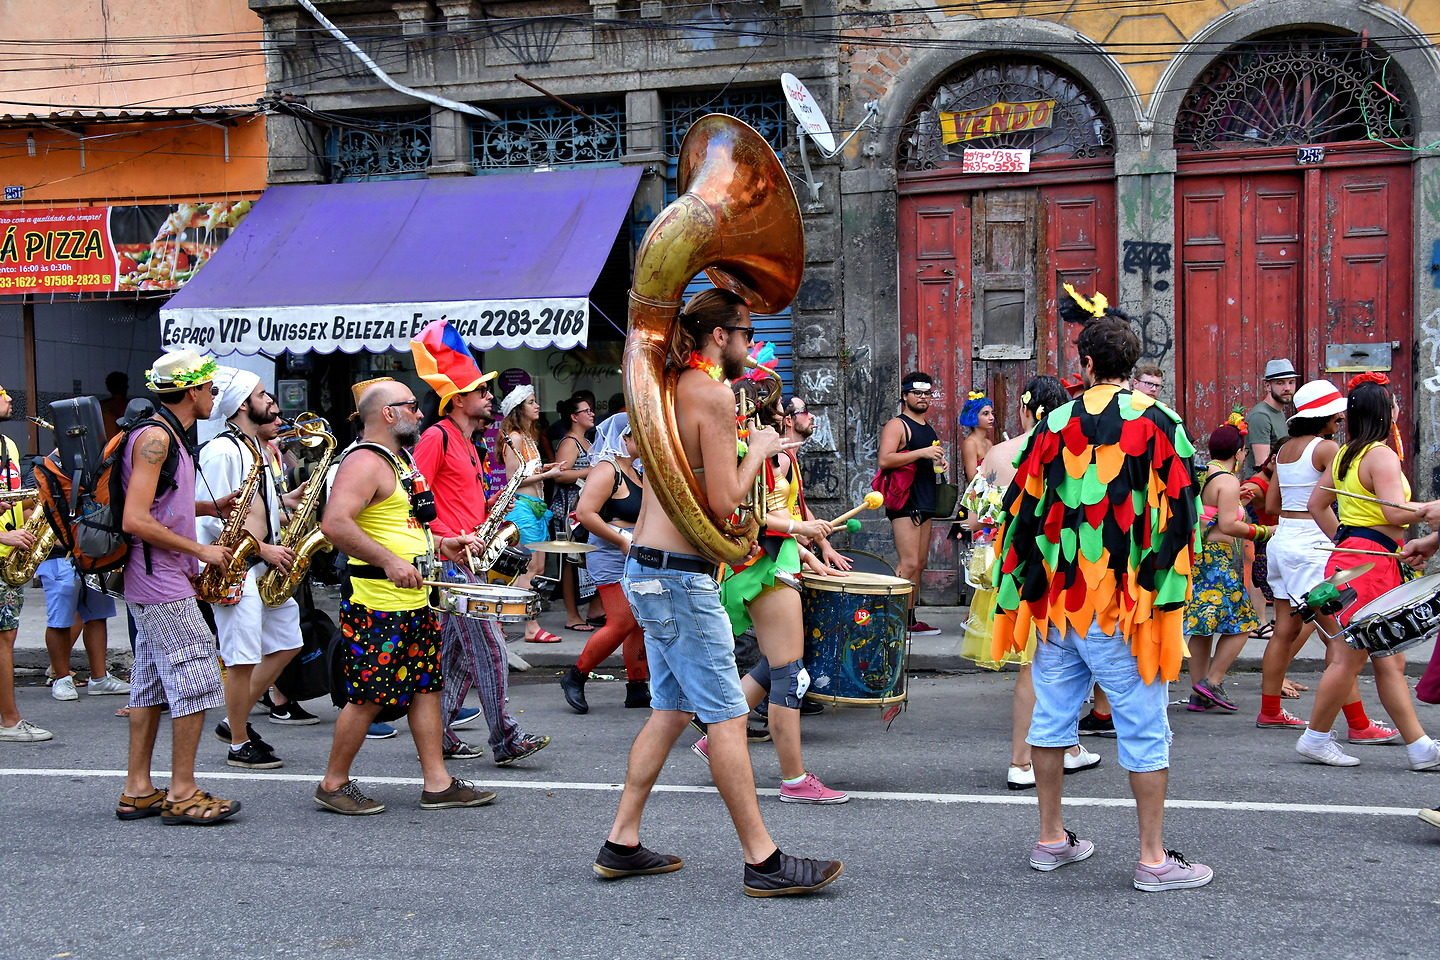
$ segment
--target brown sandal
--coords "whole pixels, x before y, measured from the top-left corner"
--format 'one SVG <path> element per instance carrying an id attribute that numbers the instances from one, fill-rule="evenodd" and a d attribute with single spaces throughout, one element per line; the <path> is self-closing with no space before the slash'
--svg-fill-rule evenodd
<path id="1" fill-rule="evenodd" d="M 159 815 L 162 811 L 162 804 L 166 795 L 166 791 L 162 789 L 154 789 L 152 793 L 139 797 L 132 797 L 122 793 L 117 803 L 115 814 L 119 820 L 134 820 Z"/>
<path id="2" fill-rule="evenodd" d="M 213 796 L 202 790 L 197 789 L 189 798 L 173 801 L 165 800 L 162 804 L 162 823 L 166 825 L 198 825 L 207 826 L 217 824 L 238 812 L 241 807 L 240 801 L 231 801 Z"/>

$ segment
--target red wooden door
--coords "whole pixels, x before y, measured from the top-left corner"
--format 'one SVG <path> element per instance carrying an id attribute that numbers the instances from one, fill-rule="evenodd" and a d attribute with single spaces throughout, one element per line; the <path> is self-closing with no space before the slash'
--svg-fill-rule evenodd
<path id="1" fill-rule="evenodd" d="M 1079 330 L 1063 329 L 1057 313 L 1059 298 L 1067 296 L 1062 288 L 1067 283 L 1086 296 L 1096 291 L 1103 292 L 1112 303 L 1119 302 L 1113 182 L 1095 184 L 1078 184 L 1048 187 L 1043 190 L 1047 263 L 1042 261 L 1042 273 L 1051 279 L 1041 285 L 1042 301 L 1039 312 L 1041 350 L 1035 372 L 1065 378 L 1078 373 L 1079 365 L 1074 343 Z"/>

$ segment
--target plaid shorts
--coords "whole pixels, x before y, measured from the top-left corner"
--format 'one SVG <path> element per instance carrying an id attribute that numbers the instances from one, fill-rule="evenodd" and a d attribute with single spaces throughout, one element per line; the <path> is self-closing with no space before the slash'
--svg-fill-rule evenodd
<path id="1" fill-rule="evenodd" d="M 0 582 L 0 633 L 17 630 L 19 625 L 19 615 L 23 606 L 24 595 L 22 587 L 12 587 Z"/>
<path id="2" fill-rule="evenodd" d="M 225 699 L 218 666 L 216 640 L 202 616 L 196 598 L 187 598 L 173 602 L 146 605 L 131 603 L 127 605 L 136 625 L 135 652 L 131 676 L 130 707 L 152 707 L 168 703 L 173 719 L 224 705 Z"/>

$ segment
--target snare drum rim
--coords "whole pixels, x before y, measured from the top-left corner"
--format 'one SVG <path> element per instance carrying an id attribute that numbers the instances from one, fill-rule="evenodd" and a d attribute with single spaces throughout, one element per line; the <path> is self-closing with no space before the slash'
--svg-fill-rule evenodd
<path id="1" fill-rule="evenodd" d="M 865 706 L 880 707 L 908 701 L 908 690 L 878 698 L 865 698 L 830 696 L 807 692 L 804 698 L 839 706 Z"/>
<path id="2" fill-rule="evenodd" d="M 913 587 L 910 581 L 901 578 L 869 573 L 844 578 L 823 576 L 808 572 L 802 572 L 801 581 L 804 588 L 818 591 L 881 596 L 908 595 Z M 869 582 L 859 577 L 878 578 Z"/>

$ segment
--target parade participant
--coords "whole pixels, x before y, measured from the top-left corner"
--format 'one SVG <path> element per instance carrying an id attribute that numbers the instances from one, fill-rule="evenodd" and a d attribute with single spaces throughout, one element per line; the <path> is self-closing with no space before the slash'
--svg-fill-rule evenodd
<path id="1" fill-rule="evenodd" d="M 1147 395 L 1155 399 L 1159 399 L 1159 395 L 1164 386 L 1164 374 L 1161 368 L 1156 363 L 1143 363 L 1136 366 L 1132 380 L 1132 390 Z"/>
<path id="2" fill-rule="evenodd" d="M 299 603 L 292 597 L 276 607 L 267 606 L 259 596 L 258 578 L 271 568 L 287 573 L 296 558 L 292 550 L 275 543 L 283 526 L 282 506 L 293 507 L 301 493 L 297 490 L 286 496 L 281 458 L 273 442 L 279 431 L 279 407 L 274 397 L 255 373 L 247 370 L 221 367 L 215 380 L 220 392 L 210 418 L 224 424 L 224 431 L 200 447 L 198 459 L 199 476 L 205 493 L 216 498 L 238 493 L 259 462 L 259 487 L 242 525 L 257 542 L 237 598 L 212 604 L 221 657 L 227 668 L 224 679 L 227 718 L 214 729 L 217 736 L 228 744 L 227 765 L 255 769 L 276 769 L 284 762 L 248 722 L 249 713 L 302 647 Z M 209 545 L 221 537 L 226 524 L 215 518 L 198 521 L 198 540 Z"/>
<path id="3" fill-rule="evenodd" d="M 430 323 L 410 345 L 420 374 L 439 397 L 440 420 L 424 431 L 415 447 L 413 460 L 434 494 L 436 515 L 430 529 L 440 537 L 462 537 L 475 531 L 488 517 L 486 481 L 489 463 L 469 438 L 492 422 L 494 372 L 482 374 L 460 335 L 443 319 Z M 442 705 L 444 752 L 445 759 L 475 759 L 483 753 L 460 738 L 454 731 L 465 698 L 472 686 L 477 689 L 489 732 L 489 745 L 496 764 L 506 767 L 545 748 L 551 738 L 526 734 L 508 708 L 508 669 L 506 639 L 498 621 L 475 619 L 455 614 L 441 615 L 443 691 Z M 444 563 L 444 579 L 464 583 L 486 582 L 465 563 Z"/>
<path id="4" fill-rule="evenodd" d="M 908 499 L 900 509 L 886 509 L 898 555 L 897 574 L 914 585 L 909 598 L 910 633 L 919 636 L 939 635 L 939 629 L 913 617 L 928 556 L 935 505 L 936 475 L 948 471 L 948 463 L 935 430 L 928 422 L 928 412 L 934 388 L 932 378 L 920 372 L 910 372 L 902 378 L 901 412 L 882 428 L 879 443 L 878 467 L 887 472 L 909 467 L 914 471 Z"/>
<path id="5" fill-rule="evenodd" d="M 201 615 L 193 584 L 201 563 L 226 566 L 231 551 L 195 540 L 197 516 L 219 516 L 229 504 L 195 500 L 196 464 L 185 434 L 198 420 L 209 417 L 219 392 L 213 383 L 217 365 L 187 349 L 161 356 L 146 374 L 147 386 L 160 401 L 152 421 L 135 427 L 126 440 L 120 472 L 124 491 L 123 528 L 131 540 L 122 589 L 136 629 L 129 704 L 129 754 L 126 784 L 114 812 L 122 821 L 160 815 L 164 824 L 213 825 L 237 813 L 242 804 L 201 791 L 194 779 L 195 758 L 206 710 L 226 703 L 215 655 L 215 638 Z M 162 708 L 167 705 L 171 716 L 172 740 L 171 777 L 168 791 L 155 788 L 150 769 Z"/>
<path id="6" fill-rule="evenodd" d="M 744 859 L 744 892 L 751 896 L 807 894 L 828 886 L 844 872 L 840 861 L 807 860 L 783 854 L 772 839 L 760 813 L 745 738 L 747 707 L 735 663 L 733 639 L 711 565 L 667 515 L 652 484 L 646 488 L 623 579 L 627 597 L 644 631 L 651 675 L 652 713 L 630 749 L 625 783 L 614 822 L 592 868 L 600 877 L 615 878 L 675 871 L 684 866 L 681 858 L 657 853 L 640 845 L 640 824 L 645 804 L 673 744 L 693 716 L 708 724 L 710 770 L 738 834 Z M 768 458 L 787 448 L 773 428 L 751 430 L 744 457 L 738 465 L 733 393 L 720 381 L 741 375 L 753 327 L 746 302 L 729 291 L 710 289 L 695 295 L 680 312 L 667 366 L 676 374 L 673 416 L 686 459 L 703 484 L 709 509 L 726 516 L 738 507 Z"/>
<path id="7" fill-rule="evenodd" d="M 804 665 L 804 626 L 799 575 L 803 567 L 822 575 L 837 575 L 797 542 L 800 536 L 819 543 L 833 532 L 827 521 L 805 519 L 800 509 L 801 482 L 796 462 L 783 452 L 766 463 L 763 469 L 766 493 L 764 528 L 756 553 L 744 566 L 723 568 L 719 595 L 735 637 L 752 629 L 762 657 L 741 683 L 749 709 L 769 697 L 767 718 L 780 766 L 779 800 L 786 803 L 837 804 L 849 801 L 846 793 L 828 787 L 803 765 L 799 711 L 810 679 Z M 736 384 L 736 389 L 755 408 L 761 388 L 750 374 Z M 783 418 L 778 405 L 759 408 L 756 415 L 770 427 L 781 427 Z M 691 750 L 709 763 L 708 737 L 703 735 Z"/>
<path id="8" fill-rule="evenodd" d="M 593 451 L 589 437 L 596 431 L 594 402 L 577 393 L 563 404 L 560 411 L 568 428 L 555 444 L 555 458 L 558 471 L 554 479 L 554 493 L 549 505 L 556 525 L 568 529 L 593 459 Z M 560 568 L 561 593 L 566 612 L 566 630 L 588 634 L 596 628 L 580 612 L 578 604 L 593 597 L 593 583 L 588 576 L 582 577 L 580 564 L 563 556 Z"/>
<path id="9" fill-rule="evenodd" d="M 346 815 L 368 815 L 383 812 L 385 805 L 367 796 L 350 776 L 350 767 L 382 705 L 405 708 L 422 769 L 421 809 L 483 806 L 493 801 L 496 795 L 448 774 L 443 756 L 440 693 L 443 687 L 440 632 L 418 564 L 429 568 L 435 548 L 427 525 L 435 516 L 433 499 L 405 450 L 419 440 L 419 404 L 408 386 L 384 379 L 359 392 L 358 408 L 365 439 L 347 451 L 336 473 L 320 529 L 335 548 L 346 555 L 351 590 L 340 606 L 346 704 L 337 718 L 326 770 L 313 795 L 320 808 Z M 457 561 L 474 542 L 473 536 L 442 538 L 437 547 L 444 558 Z"/>
<path id="10" fill-rule="evenodd" d="M 1280 517 L 1274 534 L 1267 545 L 1268 579 L 1276 598 L 1276 627 L 1262 659 L 1262 704 L 1255 726 L 1263 728 L 1305 728 L 1306 722 L 1282 708 L 1286 670 L 1317 624 L 1331 637 L 1340 631 L 1332 616 L 1316 614 L 1314 622 L 1303 624 L 1300 615 L 1306 594 L 1324 579 L 1331 541 L 1306 508 L 1313 488 L 1333 462 L 1339 446 L 1333 439 L 1346 410 L 1346 399 L 1329 381 L 1315 380 L 1302 385 L 1294 395 L 1296 411 L 1287 421 L 1288 437 L 1277 451 L 1274 482 L 1266 490 L 1266 512 Z M 1356 684 L 1343 705 L 1351 743 L 1389 743 L 1398 738 L 1398 732 L 1368 718 Z M 1346 647 L 1342 639 L 1327 641 L 1327 663 Z"/>
<path id="11" fill-rule="evenodd" d="M 23 587 L 12 587 L 0 581 L 0 742 L 38 742 L 52 739 L 53 733 L 21 718 L 14 695 L 14 649 L 24 597 Z M 35 536 L 24 528 L 27 516 L 21 502 L 8 505 L 0 503 L 0 561 L 16 549 L 30 550 L 35 547 Z M 20 454 L 14 442 L 4 435 L 0 435 L 0 491 L 20 490 L 23 486 Z M 13 411 L 13 400 L 4 388 L 0 385 L 0 423 L 10 419 Z"/>
<path id="12" fill-rule="evenodd" d="M 1372 569 L 1347 583 L 1357 599 L 1338 614 L 1340 625 L 1347 626 L 1356 610 L 1406 581 L 1406 571 L 1397 560 L 1351 551 L 1398 551 L 1404 539 L 1404 526 L 1414 521 L 1415 511 L 1382 505 L 1354 496 L 1338 497 L 1339 523 L 1331 509 L 1338 496 L 1327 488 L 1398 503 L 1409 501 L 1410 489 L 1396 452 L 1387 446 L 1395 414 L 1387 376 L 1379 373 L 1363 373 L 1350 380 L 1346 412 L 1347 440 L 1312 491 L 1307 506 L 1312 517 L 1337 546 L 1326 563 L 1325 576 L 1369 563 Z M 1406 676 L 1403 652 L 1380 657 L 1349 647 L 1336 650 L 1319 683 L 1307 728 L 1295 748 L 1306 759 L 1333 766 L 1355 766 L 1361 761 L 1345 753 L 1330 733 L 1334 720 L 1354 688 L 1355 681 L 1368 660 L 1373 666 L 1376 687 L 1383 706 L 1406 744 L 1411 770 L 1440 770 L 1440 745 L 1426 734 L 1418 718 Z"/>
<path id="13" fill-rule="evenodd" d="M 594 550 L 584 556 L 590 576 L 596 582 L 605 613 L 605 623 L 589 637 L 577 661 L 564 673 L 559 684 L 567 703 L 577 714 L 589 713 L 585 684 L 590 672 L 619 648 L 623 650 L 627 682 L 624 705 L 628 708 L 647 708 L 651 706 L 644 636 L 626 600 L 621 582 L 644 490 L 636 441 L 631 432 L 627 413 L 620 412 L 605 420 L 597 430 L 589 477 L 575 509 L 576 518 L 590 533 Z"/>
<path id="14" fill-rule="evenodd" d="M 1269 471 L 1271 458 L 1287 437 L 1286 412 L 1296 391 L 1298 376 L 1292 363 L 1287 359 L 1272 359 L 1267 362 L 1264 373 L 1266 395 L 1251 408 L 1244 421 L 1248 425 L 1244 466 L 1239 475 L 1243 480 Z M 1257 543 L 1250 549 L 1253 555 L 1249 569 L 1249 591 L 1253 606 L 1264 624 L 1251 634 L 1258 639 L 1267 639 L 1273 635 L 1274 621 L 1265 617 L 1267 605 L 1275 599 L 1267 581 L 1268 562 L 1265 556 L 1265 544 Z M 1250 507 L 1250 520 L 1270 525 L 1271 519 L 1260 516 L 1263 511 L 1263 501 Z"/>
<path id="15" fill-rule="evenodd" d="M 1244 437 L 1236 427 L 1227 423 L 1213 430 L 1207 442 L 1210 459 L 1200 477 L 1202 549 L 1194 572 L 1192 596 L 1185 609 L 1185 632 L 1190 653 L 1189 666 L 1193 689 L 1186 709 L 1201 713 L 1214 706 L 1231 713 L 1238 709 L 1224 688 L 1224 679 L 1245 644 L 1248 633 L 1260 624 L 1243 584 L 1241 540 L 1261 541 L 1270 537 L 1270 528 L 1245 522 L 1234 469 Z"/>
<path id="16" fill-rule="evenodd" d="M 502 450 L 507 475 L 513 476 L 523 463 L 541 459 L 538 424 L 540 409 L 532 384 L 521 384 L 512 389 L 501 402 L 502 423 L 499 431 L 507 441 Z M 520 530 L 521 545 L 546 541 L 550 536 L 550 522 L 553 516 L 543 500 L 544 481 L 558 476 L 559 472 L 555 464 L 550 463 L 529 477 L 520 487 L 515 504 L 505 517 Z M 515 586 L 528 590 L 534 576 L 544 573 L 545 553 L 531 552 L 528 569 L 516 579 Z M 526 622 L 524 640 L 533 643 L 559 643 L 561 638 L 541 628 L 537 618 Z"/>
<path id="17" fill-rule="evenodd" d="M 76 701 L 79 696 L 70 663 L 75 642 L 82 636 L 91 674 L 85 686 L 88 695 L 128 695 L 130 688 L 128 683 L 108 672 L 108 619 L 116 614 L 115 602 L 103 593 L 94 589 L 78 574 L 66 556 L 53 555 L 38 565 L 36 573 L 42 587 L 46 604 L 46 645 L 52 677 L 51 696 L 58 701 Z"/>
<path id="18" fill-rule="evenodd" d="M 1019 665 L 1012 700 L 1011 758 L 1007 773 L 1007 787 L 1013 791 L 1035 787 L 1031 747 L 1025 740 L 1034 710 L 1035 697 L 1031 666 L 1037 641 L 1034 633 L 1022 651 L 1008 651 L 998 659 L 993 654 L 993 621 L 996 599 L 992 576 L 994 526 L 1002 518 L 1001 503 L 1015 475 L 1014 461 L 1045 414 L 1069 401 L 1068 393 L 1056 377 L 1041 376 L 1031 379 L 1020 399 L 1022 435 L 993 445 L 964 493 L 964 504 L 969 513 L 965 523 L 975 537 L 974 548 L 978 558 L 978 585 L 971 603 L 960 654 L 987 669 L 1000 670 L 1009 662 Z M 1067 774 L 1097 767 L 1103 759 L 1077 743 L 1066 752 L 1063 764 Z"/>
<path id="19" fill-rule="evenodd" d="M 962 461 L 966 484 L 975 477 L 995 441 L 995 415 L 993 402 L 981 391 L 971 391 L 959 416 L 959 426 L 967 432 L 962 443 Z"/>
<path id="20" fill-rule="evenodd" d="M 1119 762 L 1128 772 L 1139 820 L 1140 853 L 1132 884 L 1147 892 L 1202 886 L 1214 879 L 1212 870 L 1163 845 L 1164 809 L 1169 762 L 1168 683 L 1178 677 L 1183 657 L 1182 623 L 1195 547 L 1197 499 L 1187 460 L 1195 452 L 1175 412 L 1125 387 L 1141 347 L 1130 322 L 1112 314 L 1098 297 L 1090 305 L 1098 316 L 1085 326 L 1076 343 L 1085 390 L 1081 396 L 1049 413 L 1025 446 L 1006 499 L 997 566 L 996 657 L 1025 649 L 1033 630 L 1040 635 L 1033 666 L 1036 706 L 1029 733 L 1040 811 L 1040 834 L 1028 861 L 1035 870 L 1048 871 L 1089 858 L 1096 847 L 1065 828 L 1062 801 L 1064 751 L 1078 742 L 1078 717 L 1087 692 L 1097 679 L 1110 697 L 1118 739 Z"/>

